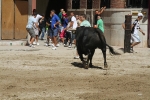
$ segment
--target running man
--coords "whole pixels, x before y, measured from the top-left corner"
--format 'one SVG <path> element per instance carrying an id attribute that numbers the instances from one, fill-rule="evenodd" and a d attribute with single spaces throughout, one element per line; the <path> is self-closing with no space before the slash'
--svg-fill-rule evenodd
<path id="1" fill-rule="evenodd" d="M 140 27 L 140 21 L 143 17 L 143 14 L 142 13 L 138 13 L 138 18 L 134 21 L 132 25 L 131 38 L 131 52 L 133 52 L 133 47 L 137 45 L 141 42 L 140 38 L 138 34 L 138 29 L 144 36 L 145 34 Z"/>

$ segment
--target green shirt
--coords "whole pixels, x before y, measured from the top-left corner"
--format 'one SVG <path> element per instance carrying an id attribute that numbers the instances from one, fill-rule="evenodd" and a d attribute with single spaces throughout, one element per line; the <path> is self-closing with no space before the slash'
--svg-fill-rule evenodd
<path id="1" fill-rule="evenodd" d="M 85 20 L 82 22 L 81 22 L 80 26 L 91 27 L 91 23 L 90 25 L 89 21 Z"/>
<path id="2" fill-rule="evenodd" d="M 62 16 L 62 12 L 60 12 L 58 16 L 59 16 L 60 20 L 61 23 Z"/>
<path id="3" fill-rule="evenodd" d="M 104 20 L 100 19 L 97 21 L 97 25 L 100 30 L 104 33 L 104 28 L 103 21 Z"/>

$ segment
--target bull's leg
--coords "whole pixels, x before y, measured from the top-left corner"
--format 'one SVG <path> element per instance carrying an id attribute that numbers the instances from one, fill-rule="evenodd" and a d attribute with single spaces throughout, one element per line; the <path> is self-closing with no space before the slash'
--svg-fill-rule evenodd
<path id="1" fill-rule="evenodd" d="M 79 49 L 81 48 L 77 46 L 77 51 L 79 55 L 81 61 L 83 62 L 84 61 L 81 49 Z"/>
<path id="2" fill-rule="evenodd" d="M 89 66 L 92 67 L 93 66 L 92 63 L 92 59 L 95 52 L 95 48 L 94 50 L 91 50 L 91 54 L 89 60 L 90 58 L 90 62 Z"/>
<path id="3" fill-rule="evenodd" d="M 84 64 L 85 69 L 88 69 L 89 67 L 89 61 L 91 57 L 91 51 L 89 50 L 87 50 L 88 54 L 87 52 L 88 55 L 87 60 Z"/>
<path id="4" fill-rule="evenodd" d="M 104 68 L 108 68 L 108 66 L 106 60 L 106 47 L 103 47 L 102 50 L 103 55 L 104 59 Z"/>

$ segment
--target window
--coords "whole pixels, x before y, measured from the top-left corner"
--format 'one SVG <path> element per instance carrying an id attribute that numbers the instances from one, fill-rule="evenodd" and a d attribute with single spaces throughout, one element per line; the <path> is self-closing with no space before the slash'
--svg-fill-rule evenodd
<path id="1" fill-rule="evenodd" d="M 94 0 L 87 0 L 87 9 L 92 9 L 92 1 Z"/>
<path id="2" fill-rule="evenodd" d="M 80 7 L 80 0 L 72 0 L 72 9 L 79 9 Z"/>
<path id="3" fill-rule="evenodd" d="M 126 0 L 126 4 L 127 8 L 148 8 L 148 0 Z"/>
<path id="4" fill-rule="evenodd" d="M 102 7 L 106 6 L 106 8 L 110 8 L 110 0 L 101 0 L 100 5 L 100 7 Z"/>

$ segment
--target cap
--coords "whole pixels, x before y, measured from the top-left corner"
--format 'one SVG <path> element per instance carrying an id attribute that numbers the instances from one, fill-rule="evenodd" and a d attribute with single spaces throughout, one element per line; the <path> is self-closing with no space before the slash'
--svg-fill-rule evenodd
<path id="1" fill-rule="evenodd" d="M 142 13 L 138 13 L 138 16 L 142 16 L 143 18 L 143 14 Z"/>

